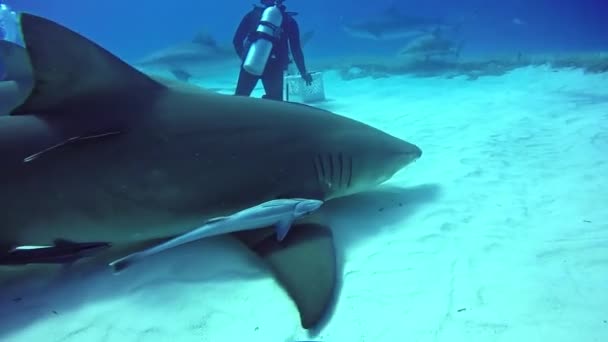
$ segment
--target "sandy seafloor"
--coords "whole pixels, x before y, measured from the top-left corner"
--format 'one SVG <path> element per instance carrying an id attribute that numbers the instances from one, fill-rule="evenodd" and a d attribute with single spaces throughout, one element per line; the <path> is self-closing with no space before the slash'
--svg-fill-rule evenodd
<path id="1" fill-rule="evenodd" d="M 316 336 L 309 336 L 300 327 L 297 309 L 271 276 L 234 243 L 220 236 L 152 257 L 149 261 L 115 277 L 107 270 L 88 269 L 55 278 L 4 284 L 0 292 L 0 341 L 275 341 L 314 340 L 330 342 L 433 341 L 541 341 L 608 342 L 608 74 L 589 75 L 575 69 L 555 72 L 547 67 L 517 69 L 506 75 L 475 80 L 395 76 L 390 78 L 343 81 L 332 70 L 323 74 L 328 101 L 319 105 L 372 125 L 421 146 L 424 156 L 376 192 L 330 202 L 322 210 L 334 228 L 336 243 L 344 262 L 341 292 L 333 315 Z M 211 87 L 234 87 L 234 74 L 217 81 L 207 80 L 201 84 Z"/>

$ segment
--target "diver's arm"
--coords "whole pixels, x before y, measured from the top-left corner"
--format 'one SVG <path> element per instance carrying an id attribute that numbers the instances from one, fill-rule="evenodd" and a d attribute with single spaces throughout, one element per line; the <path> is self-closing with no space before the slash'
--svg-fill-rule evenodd
<path id="1" fill-rule="evenodd" d="M 244 41 L 248 34 L 248 30 L 251 25 L 252 12 L 248 12 L 242 19 L 234 35 L 233 40 L 233 44 L 236 52 L 238 56 L 242 59 L 244 58 Z"/>
<path id="2" fill-rule="evenodd" d="M 302 49 L 300 39 L 300 35 L 299 28 L 297 23 L 293 18 L 290 21 L 291 26 L 289 32 L 289 43 L 293 58 L 296 65 L 301 75 L 306 75 L 307 73 Z"/>

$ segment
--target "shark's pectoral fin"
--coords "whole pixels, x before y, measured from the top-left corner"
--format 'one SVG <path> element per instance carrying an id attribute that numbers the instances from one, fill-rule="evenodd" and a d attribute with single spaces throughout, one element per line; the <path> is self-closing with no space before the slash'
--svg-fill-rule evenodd
<path id="1" fill-rule="evenodd" d="M 147 103 L 166 89 L 166 87 L 138 71 L 103 48 L 77 33 L 50 20 L 27 13 L 20 13 L 21 29 L 28 56 L 33 72 L 34 85 L 29 97 L 18 107 L 12 111 L 11 115 L 26 114 L 51 115 L 56 114 L 64 115 L 74 113 L 81 115 L 96 110 L 106 114 L 112 113 L 108 106 L 119 103 L 125 106 Z M 82 110 L 85 105 L 90 110 Z"/>
<path id="2" fill-rule="evenodd" d="M 306 329 L 312 328 L 326 316 L 332 305 L 336 288 L 337 278 L 336 252 L 334 246 L 333 235 L 328 227 L 316 224 L 297 224 L 292 227 L 289 234 L 282 242 L 278 242 L 273 234 L 254 244 L 255 239 L 248 239 L 246 234 L 234 234 L 269 264 L 279 282 L 285 289 L 296 305 L 300 314 L 302 326 Z"/>
<path id="3" fill-rule="evenodd" d="M 275 226 L 276 233 L 276 237 L 277 241 L 283 241 L 290 229 L 293 223 L 293 218 L 290 217 L 282 220 L 278 222 Z"/>

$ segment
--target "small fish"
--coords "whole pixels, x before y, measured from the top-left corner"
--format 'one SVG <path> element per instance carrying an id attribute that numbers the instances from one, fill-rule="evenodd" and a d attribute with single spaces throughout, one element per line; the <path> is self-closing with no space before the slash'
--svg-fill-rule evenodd
<path id="1" fill-rule="evenodd" d="M 275 227 L 278 241 L 283 241 L 294 221 L 319 209 L 324 202 L 319 200 L 294 198 L 296 199 L 282 199 L 272 200 L 238 212 L 230 216 L 214 218 L 206 222 L 203 226 L 178 236 L 170 240 L 145 250 L 134 253 L 110 263 L 109 266 L 113 268 L 115 273 L 128 267 L 135 262 L 153 254 L 194 241 L 208 237 L 240 231 L 256 229 L 271 226 Z"/>
<path id="2" fill-rule="evenodd" d="M 16 265 L 39 264 L 70 264 L 82 258 L 94 255 L 101 251 L 111 247 L 111 244 L 107 242 L 87 242 L 81 243 L 63 239 L 56 239 L 53 245 L 47 246 L 19 246 L 12 249 L 5 254 L 0 256 L 0 265 Z"/>

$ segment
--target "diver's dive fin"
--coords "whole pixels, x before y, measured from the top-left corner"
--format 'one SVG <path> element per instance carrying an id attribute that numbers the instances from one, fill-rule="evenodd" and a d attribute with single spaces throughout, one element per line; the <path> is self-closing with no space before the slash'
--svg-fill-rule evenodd
<path id="1" fill-rule="evenodd" d="M 243 234 L 235 233 L 236 237 L 247 245 L 270 265 L 278 281 L 285 289 L 296 305 L 300 314 L 302 327 L 306 329 L 312 328 L 326 316 L 333 302 L 337 281 L 336 272 L 337 274 L 336 255 L 331 230 L 325 226 L 314 224 L 297 224 L 292 227 L 289 233 L 282 242 L 278 242 L 274 234 L 269 235 L 260 242 L 254 243 L 255 240 L 247 238 L 253 234 Z"/>
<path id="2" fill-rule="evenodd" d="M 23 12 L 20 17 L 22 35 L 33 71 L 34 85 L 29 97 L 18 107 L 12 111 L 11 115 L 28 114 L 45 115 L 79 113 L 87 113 L 83 106 L 102 111 L 106 103 L 122 103 L 126 106 L 138 103 L 146 103 L 167 88 L 127 64 L 100 46 L 75 32 L 50 20 Z"/>
<path id="3" fill-rule="evenodd" d="M 0 59 L 5 68 L 7 80 L 24 81 L 31 81 L 33 72 L 28 55 L 24 47 L 9 41 L 4 40 L 0 40 Z"/>

